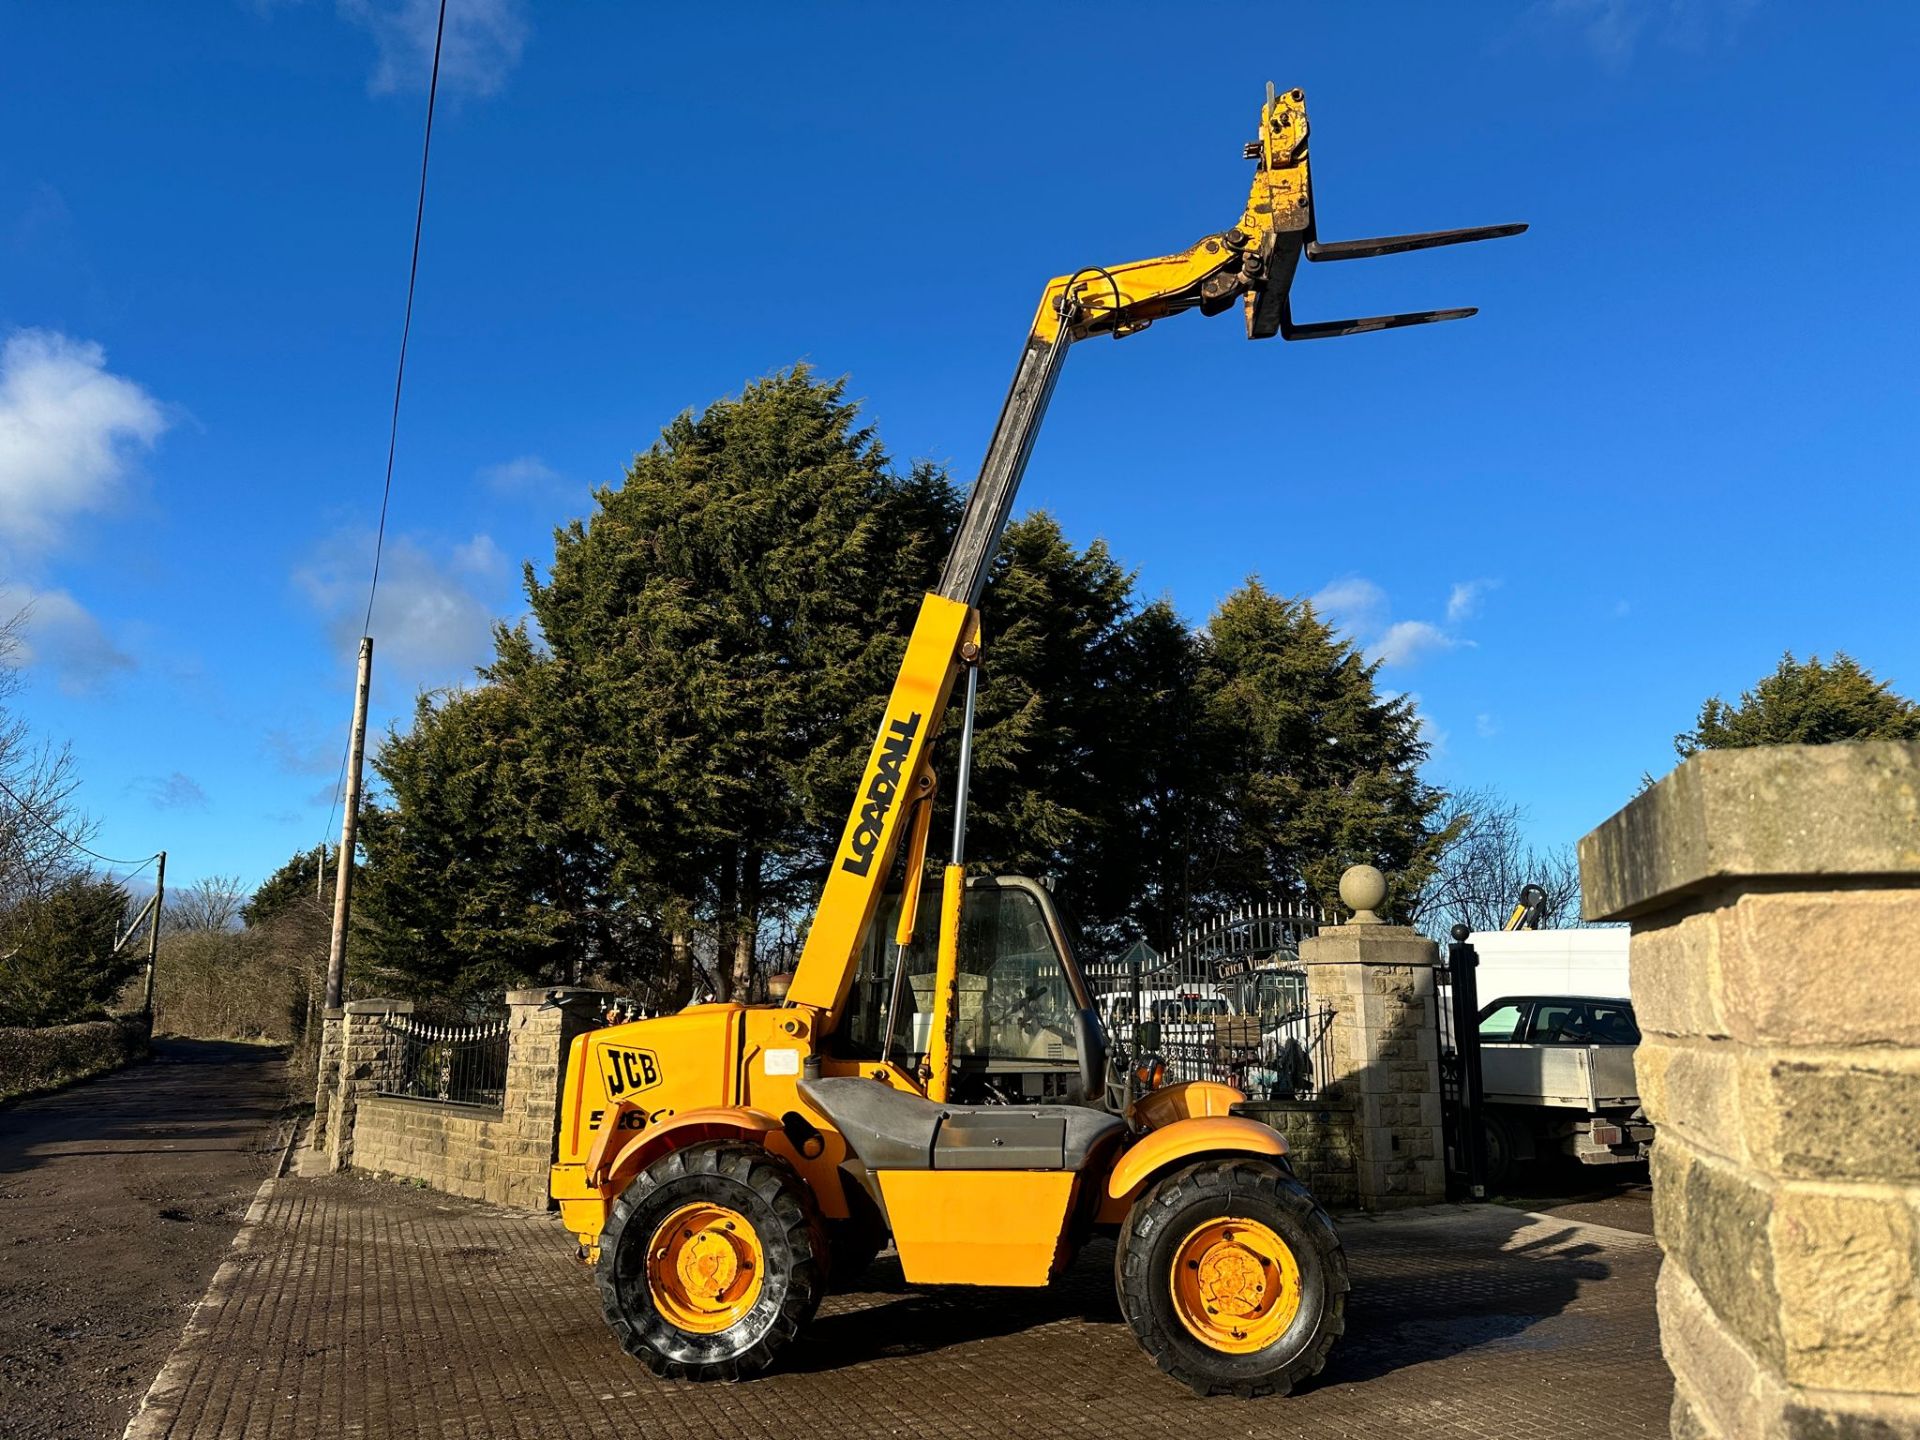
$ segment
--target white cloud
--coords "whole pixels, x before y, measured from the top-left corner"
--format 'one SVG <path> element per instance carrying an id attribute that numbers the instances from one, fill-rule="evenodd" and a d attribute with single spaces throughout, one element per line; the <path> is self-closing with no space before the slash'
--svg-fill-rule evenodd
<path id="1" fill-rule="evenodd" d="M 54 332 L 28 329 L 14 332 L 0 349 L 0 540 L 42 549 L 58 541 L 63 522 L 76 513 L 105 510 L 115 501 L 133 450 L 151 447 L 168 426 L 161 406 L 138 384 L 107 372 L 102 347 Z"/>
<path id="2" fill-rule="evenodd" d="M 536 493 L 557 489 L 563 484 L 563 478 L 557 470 L 536 455 L 524 455 L 480 470 L 479 477 L 490 490 L 501 495 Z"/>
<path id="3" fill-rule="evenodd" d="M 97 619 L 64 589 L 39 590 L 18 582 L 0 585 L 0 620 L 19 613 L 24 615 L 19 647 L 7 662 L 18 668 L 44 665 L 64 692 L 79 697 L 96 693 L 117 673 L 135 668 L 136 660 L 114 644 Z"/>
<path id="4" fill-rule="evenodd" d="M 307 741 L 297 738 L 286 729 L 272 729 L 265 735 L 265 748 L 283 773 L 301 776 L 336 775 L 343 761 L 344 741 L 338 738 Z"/>
<path id="5" fill-rule="evenodd" d="M 448 551 L 442 560 L 411 537 L 396 536 L 387 541 L 372 619 L 376 677 L 409 687 L 441 685 L 470 678 L 470 669 L 490 657 L 494 611 L 472 587 L 480 578 L 468 564 L 474 557 L 498 553 L 490 538 L 481 535 Z M 362 629 L 373 536 L 361 532 L 337 534 L 322 542 L 295 572 L 295 582 L 326 620 L 329 637 L 340 655 L 353 655 Z"/>
<path id="6" fill-rule="evenodd" d="M 484 577 L 498 576 L 506 573 L 507 565 L 505 554 L 489 535 L 477 534 L 468 541 L 453 548 L 450 564 L 458 571 Z"/>
<path id="7" fill-rule="evenodd" d="M 1368 659 L 1390 665 L 1412 665 L 1428 654 L 1473 644 L 1436 622 L 1416 619 L 1392 620 L 1390 597 L 1380 585 L 1363 577 L 1351 576 L 1330 583 L 1310 598 L 1314 610 L 1365 652 Z M 1495 582 L 1475 581 L 1454 586 L 1448 602 L 1447 624 L 1452 626 L 1472 613 L 1480 591 Z"/>
<path id="8" fill-rule="evenodd" d="M 154 808 L 163 810 L 186 809 L 204 810 L 208 804 L 208 797 L 200 785 L 190 777 L 177 770 L 166 776 L 138 776 L 127 788 L 146 797 Z"/>
<path id="9" fill-rule="evenodd" d="M 1452 587 L 1447 604 L 1446 617 L 1449 624 L 1456 624 L 1477 614 L 1482 596 L 1490 590 L 1499 587 L 1499 580 L 1476 579 L 1457 583 Z"/>
<path id="10" fill-rule="evenodd" d="M 500 91 L 522 54 L 529 30 L 520 0 L 449 0 L 441 56 L 440 87 L 487 97 Z M 375 94 L 426 90 L 431 72 L 439 8 L 438 0 L 339 0 L 338 9 L 342 18 L 371 32 L 378 52 L 368 89 Z"/>
<path id="11" fill-rule="evenodd" d="M 1407 620 L 1393 623 L 1367 647 L 1368 658 L 1392 665 L 1414 664 L 1424 654 L 1454 648 L 1459 642 L 1431 623 L 1418 620 Z"/>
<path id="12" fill-rule="evenodd" d="M 1325 586 L 1310 599 L 1315 611 L 1335 626 L 1357 637 L 1373 633 L 1383 625 L 1388 611 L 1387 593 L 1372 581 L 1359 577 L 1347 577 Z"/>
<path id="13" fill-rule="evenodd" d="M 1642 43 L 1650 40 L 1683 50 L 1700 50 L 1733 36 L 1756 7 L 1756 0 L 1537 0 L 1527 14 L 1535 27 L 1548 34 L 1570 34 L 1605 68 L 1616 73 L 1625 69 Z"/>
<path id="14" fill-rule="evenodd" d="M 1492 739 L 1499 733 L 1499 727 L 1496 719 L 1490 712 L 1479 712 L 1475 718 L 1476 733 L 1483 739 Z"/>

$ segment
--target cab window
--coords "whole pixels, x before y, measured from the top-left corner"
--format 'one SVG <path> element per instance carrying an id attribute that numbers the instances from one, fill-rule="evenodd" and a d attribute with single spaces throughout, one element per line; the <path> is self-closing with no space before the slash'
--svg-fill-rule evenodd
<path id="1" fill-rule="evenodd" d="M 1512 1041 L 1518 1038 L 1526 1016 L 1526 1006 L 1519 1003 L 1507 1003 L 1490 1010 L 1479 1021 L 1479 1036 L 1481 1040 L 1497 1042 Z"/>
<path id="2" fill-rule="evenodd" d="M 967 890 L 962 912 L 954 1044 L 957 1058 L 1077 1063 L 1075 996 L 1038 900 L 1029 891 L 1008 887 L 980 887 Z M 885 1006 L 890 993 L 900 896 L 888 895 L 873 924 L 842 1034 L 852 1053 L 877 1055 L 885 1023 Z M 902 1013 L 895 1027 L 895 1054 L 922 1052 L 934 1005 L 939 895 L 931 885 L 923 894 L 914 943 L 908 947 Z"/>
<path id="3" fill-rule="evenodd" d="M 1535 1006 L 1528 1032 L 1528 1040 L 1542 1043 L 1591 1044 L 1590 1022 L 1585 1005 L 1577 1002 L 1545 1001 Z"/>
<path id="4" fill-rule="evenodd" d="M 1603 1044 L 1638 1044 L 1641 1038 L 1632 1009 L 1629 1005 L 1595 1003 L 1588 1006 L 1591 1021 L 1592 1041 Z"/>

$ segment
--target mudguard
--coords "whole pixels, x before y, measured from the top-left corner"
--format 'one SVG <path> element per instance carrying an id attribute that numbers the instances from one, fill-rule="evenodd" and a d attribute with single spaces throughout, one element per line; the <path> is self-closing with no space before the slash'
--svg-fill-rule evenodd
<path id="1" fill-rule="evenodd" d="M 740 1139 L 764 1145 L 770 1132 L 780 1132 L 780 1120 L 764 1111 L 742 1106 L 720 1106 L 691 1109 L 615 1143 L 617 1113 L 610 1117 L 588 1158 L 587 1173 L 590 1184 L 619 1192 L 628 1180 L 656 1158 L 679 1146 L 712 1139 Z"/>
<path id="2" fill-rule="evenodd" d="M 1207 1155 L 1240 1154 L 1264 1157 L 1283 1157 L 1289 1152 L 1285 1138 L 1269 1126 L 1241 1117 L 1215 1115 L 1198 1118 L 1180 1119 L 1152 1131 L 1129 1148 L 1108 1176 L 1106 1190 L 1109 1200 L 1123 1200 L 1154 1174 L 1182 1160 Z"/>

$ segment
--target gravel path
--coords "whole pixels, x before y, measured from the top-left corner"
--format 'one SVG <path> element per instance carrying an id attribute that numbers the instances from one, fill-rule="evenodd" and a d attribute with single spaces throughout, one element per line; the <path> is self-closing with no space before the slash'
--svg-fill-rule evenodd
<path id="1" fill-rule="evenodd" d="M 11 1440 L 117 1440 L 221 1260 L 255 1193 L 279 1155 L 275 1136 L 288 1096 L 284 1052 L 264 1046 L 157 1040 L 152 1060 L 53 1094 L 0 1107 L 0 1431 Z"/>

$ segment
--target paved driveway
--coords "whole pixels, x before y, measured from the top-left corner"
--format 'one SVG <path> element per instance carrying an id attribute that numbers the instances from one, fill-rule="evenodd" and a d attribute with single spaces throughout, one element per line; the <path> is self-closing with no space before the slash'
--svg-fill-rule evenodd
<path id="1" fill-rule="evenodd" d="M 555 1219 L 492 1209 L 386 1181 L 339 1177 L 276 1180 L 129 1435 L 141 1440 L 296 1440 L 300 1437 L 703 1437 L 1102 1437 L 1212 1433 L 1278 1437 L 1665 1436 L 1671 1385 L 1659 1356 L 1652 1297 L 1658 1250 L 1647 1236 L 1496 1207 L 1452 1208 L 1344 1225 L 1355 1281 L 1347 1336 L 1316 1386 L 1285 1400 L 1200 1400 L 1162 1375 L 1139 1353 L 1112 1300 L 1110 1246 L 1096 1246 L 1049 1291 L 914 1290 L 883 1260 L 863 1293 L 830 1300 L 783 1370 L 749 1383 L 716 1387 L 658 1382 L 618 1350 L 602 1323 L 592 1287 Z"/>

